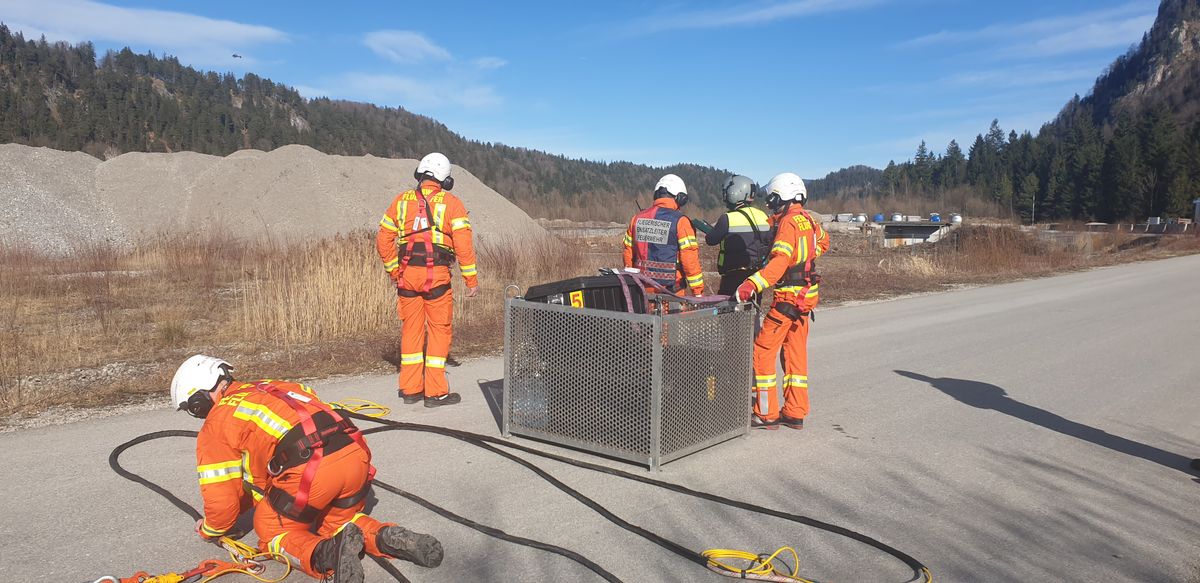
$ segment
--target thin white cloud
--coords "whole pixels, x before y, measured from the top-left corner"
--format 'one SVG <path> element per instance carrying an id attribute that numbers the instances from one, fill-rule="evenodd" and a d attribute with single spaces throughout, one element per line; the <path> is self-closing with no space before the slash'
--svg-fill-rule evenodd
<path id="1" fill-rule="evenodd" d="M 285 42 L 290 39 L 286 33 L 270 27 L 211 18 L 179 12 L 150 9 L 120 7 L 87 0 L 0 0 L 0 15 L 11 29 L 20 31 L 28 37 L 46 36 L 50 40 L 59 40 L 75 43 L 85 41 L 109 42 L 138 48 L 165 51 L 199 65 L 226 65 L 247 63 L 245 59 L 234 60 L 233 53 L 246 54 L 248 48 L 263 44 Z"/>
<path id="2" fill-rule="evenodd" d="M 455 107 L 471 109 L 489 109 L 503 104 L 503 98 L 489 85 L 447 79 L 442 82 L 437 91 L 430 91 L 428 82 L 418 78 L 392 74 L 348 73 L 336 84 L 339 88 L 340 97 L 365 100 L 377 104 L 402 107 L 406 109 L 433 110 Z"/>
<path id="3" fill-rule="evenodd" d="M 630 24 L 625 32 L 631 34 L 647 34 L 675 30 L 720 28 L 759 25 L 781 20 L 790 19 L 826 13 L 852 10 L 882 3 L 887 0 L 794 0 L 783 2 L 747 2 L 726 8 L 688 12 L 682 11 L 656 14 L 639 19 Z"/>
<path id="4" fill-rule="evenodd" d="M 987 45 L 997 56 L 1048 56 L 1125 46 L 1137 42 L 1154 21 L 1157 2 L 1137 1 L 1112 8 L 1073 15 L 1051 17 L 1015 23 L 1003 23 L 966 31 L 940 31 L 911 39 L 897 44 L 897 48 L 917 49 L 940 45 L 964 44 Z"/>
<path id="5" fill-rule="evenodd" d="M 483 70 L 492 70 L 502 68 L 508 64 L 507 60 L 497 57 L 481 57 L 472 61 L 476 68 Z"/>
<path id="6" fill-rule="evenodd" d="M 452 58 L 450 53 L 444 48 L 439 46 L 419 32 L 403 30 L 381 30 L 367 33 L 364 37 L 363 43 L 374 52 L 384 58 L 397 63 L 406 64 L 414 64 L 432 60 L 437 61 L 446 61 Z"/>
<path id="7" fill-rule="evenodd" d="M 949 76 L 934 82 L 938 84 L 960 86 L 982 86 L 1003 88 L 1048 85 L 1095 79 L 1098 74 L 1097 70 L 1091 67 L 1069 68 L 1050 68 L 1017 67 L 1000 69 L 969 71 Z"/>

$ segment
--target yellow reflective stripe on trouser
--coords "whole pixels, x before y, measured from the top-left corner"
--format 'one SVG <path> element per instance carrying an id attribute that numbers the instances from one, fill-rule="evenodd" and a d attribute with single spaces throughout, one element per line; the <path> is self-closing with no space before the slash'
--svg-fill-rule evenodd
<path id="1" fill-rule="evenodd" d="M 477 275 L 477 268 L 475 264 L 471 264 L 469 265 L 460 265 L 461 274 L 465 277 L 469 276 L 473 276 Z"/>
<path id="2" fill-rule="evenodd" d="M 763 290 L 768 286 L 767 281 L 757 272 L 753 274 L 747 279 L 754 285 L 756 290 L 761 292 Z"/>
<path id="3" fill-rule="evenodd" d="M 277 415 L 264 405 L 242 401 L 233 414 L 234 418 L 250 421 L 275 438 L 281 438 L 286 432 L 292 428 L 291 424 Z"/>
<path id="4" fill-rule="evenodd" d="M 224 535 L 226 531 L 221 531 L 211 528 L 205 520 L 201 526 L 200 530 L 203 535 L 210 538 L 214 538 L 219 537 Z"/>
<path id="5" fill-rule="evenodd" d="M 242 461 L 240 459 L 236 460 L 196 466 L 200 485 L 222 482 L 242 477 Z"/>
<path id="6" fill-rule="evenodd" d="M 703 273 L 691 276 L 687 276 L 686 280 L 690 287 L 695 287 L 703 283 Z"/>
<path id="7" fill-rule="evenodd" d="M 402 353 L 400 357 L 400 362 L 401 366 L 418 365 L 422 364 L 424 357 L 424 353 Z"/>
<path id="8" fill-rule="evenodd" d="M 755 387 L 775 387 L 777 379 L 775 375 L 755 375 Z"/>
<path id="9" fill-rule="evenodd" d="M 425 366 L 429 368 L 445 368 L 446 364 L 446 357 L 426 356 L 424 362 Z"/>
<path id="10" fill-rule="evenodd" d="M 293 567 L 298 569 L 302 568 L 302 563 L 300 559 L 288 552 L 283 546 L 282 542 L 288 533 L 286 532 L 276 536 L 269 541 L 267 545 L 267 551 L 274 554 L 281 556 Z"/>
<path id="11" fill-rule="evenodd" d="M 806 388 L 808 387 L 808 377 L 805 375 L 785 375 L 784 380 L 784 385 L 788 386 Z"/>

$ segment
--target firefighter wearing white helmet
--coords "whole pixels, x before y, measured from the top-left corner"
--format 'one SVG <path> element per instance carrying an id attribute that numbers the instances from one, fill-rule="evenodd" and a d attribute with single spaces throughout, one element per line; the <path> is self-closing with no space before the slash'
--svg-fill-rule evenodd
<path id="1" fill-rule="evenodd" d="M 688 291 L 697 296 L 703 295 L 704 289 L 703 277 L 699 259 L 699 248 L 695 231 L 690 219 L 679 210 L 688 203 L 689 197 L 684 181 L 676 174 L 667 174 L 658 181 L 653 192 L 654 200 L 653 205 L 631 218 L 623 243 L 624 266 L 636 268 L 663 286 L 679 295 L 685 295 Z"/>
<path id="2" fill-rule="evenodd" d="M 423 403 L 428 408 L 460 403 L 461 395 L 450 391 L 445 372 L 452 336 L 453 293 L 451 287 L 452 266 L 457 263 L 469 297 L 478 296 L 477 271 L 471 224 L 464 203 L 449 190 L 453 187 L 450 162 L 443 154 L 435 152 L 423 157 L 414 171 L 417 186 L 396 196 L 381 220 L 376 240 L 378 253 L 398 295 L 397 310 L 402 323 L 399 362 L 398 394 L 405 404 Z"/>
<path id="3" fill-rule="evenodd" d="M 773 303 L 755 340 L 754 357 L 754 426 L 766 429 L 777 429 L 781 424 L 800 430 L 810 409 L 808 394 L 807 337 L 814 310 L 817 304 L 820 278 L 816 271 L 815 260 L 830 247 L 829 237 L 817 219 L 802 207 L 807 199 L 807 191 L 802 179 L 794 173 L 782 173 L 772 178 L 764 189 L 767 204 L 772 212 L 777 229 L 767 264 L 747 279 L 736 292 L 738 301 L 746 301 L 774 285 Z M 781 348 L 783 352 L 783 403 L 781 408 L 776 393 L 777 385 L 776 364 Z"/>
<path id="4" fill-rule="evenodd" d="M 719 245 L 717 265 L 718 272 L 721 276 L 718 294 L 732 297 L 740 285 L 753 273 L 762 266 L 773 238 L 769 217 L 761 210 L 752 206 L 759 189 L 754 181 L 745 176 L 735 175 L 727 178 L 722 186 L 722 195 L 728 210 L 711 227 L 696 220 L 697 227 L 705 232 L 705 241 L 708 246 Z"/>
<path id="5" fill-rule="evenodd" d="M 393 523 L 383 523 L 367 515 L 364 508 L 370 487 L 371 457 L 365 439 L 351 421 L 317 397 L 315 390 L 303 384 L 278 380 L 234 381 L 232 365 L 218 358 L 198 354 L 184 361 L 172 379 L 171 394 L 175 406 L 205 420 L 196 440 L 197 475 L 205 516 L 196 522 L 196 532 L 203 540 L 214 541 L 229 534 L 243 510 L 254 507 L 254 527 L 262 549 L 286 555 L 309 576 L 337 583 L 363 582 L 360 555 L 365 552 L 377 558 L 399 558 L 427 567 L 437 566 L 444 556 L 440 542 L 430 535 L 415 533 Z"/>

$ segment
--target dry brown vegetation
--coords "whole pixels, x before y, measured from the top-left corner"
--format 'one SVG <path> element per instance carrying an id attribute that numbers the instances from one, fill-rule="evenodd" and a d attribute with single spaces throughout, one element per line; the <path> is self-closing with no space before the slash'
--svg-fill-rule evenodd
<path id="1" fill-rule="evenodd" d="M 127 249 L 99 246 L 82 248 L 66 257 L 47 257 L 17 248 L 0 246 L 0 416 L 39 410 L 57 404 L 91 405 L 164 392 L 175 366 L 191 353 L 204 352 L 227 357 L 255 375 L 307 378 L 346 373 L 394 371 L 399 328 L 395 312 L 395 295 L 374 252 L 373 233 L 358 234 L 299 244 L 188 236 L 158 237 Z M 1111 263 L 1200 251 L 1197 237 L 1139 237 L 1128 234 L 1070 234 L 1051 239 L 1011 228 L 966 226 L 941 243 L 909 248 L 881 249 L 873 236 L 835 232 L 831 252 L 821 259 L 822 297 L 825 305 L 943 288 L 947 285 L 1003 281 Z M 455 337 L 452 357 L 494 353 L 502 347 L 503 292 L 510 283 L 523 290 L 532 284 L 594 273 L 598 267 L 620 265 L 619 236 L 563 241 L 547 238 L 478 244 L 481 297 L 466 299 L 460 277 L 455 280 Z M 707 265 L 716 258 L 713 248 L 701 251 Z M 710 272 L 706 281 L 714 291 L 718 277 Z"/>

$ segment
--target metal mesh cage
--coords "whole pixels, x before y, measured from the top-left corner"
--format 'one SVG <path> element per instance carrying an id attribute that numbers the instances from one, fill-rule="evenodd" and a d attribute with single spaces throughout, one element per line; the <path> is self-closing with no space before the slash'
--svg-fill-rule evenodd
<path id="1" fill-rule="evenodd" d="M 749 428 L 753 315 L 730 305 L 662 316 L 587 309 L 510 299 L 506 305 L 503 434 L 518 434 L 649 465 L 653 470 L 660 464 L 745 433 Z"/>

